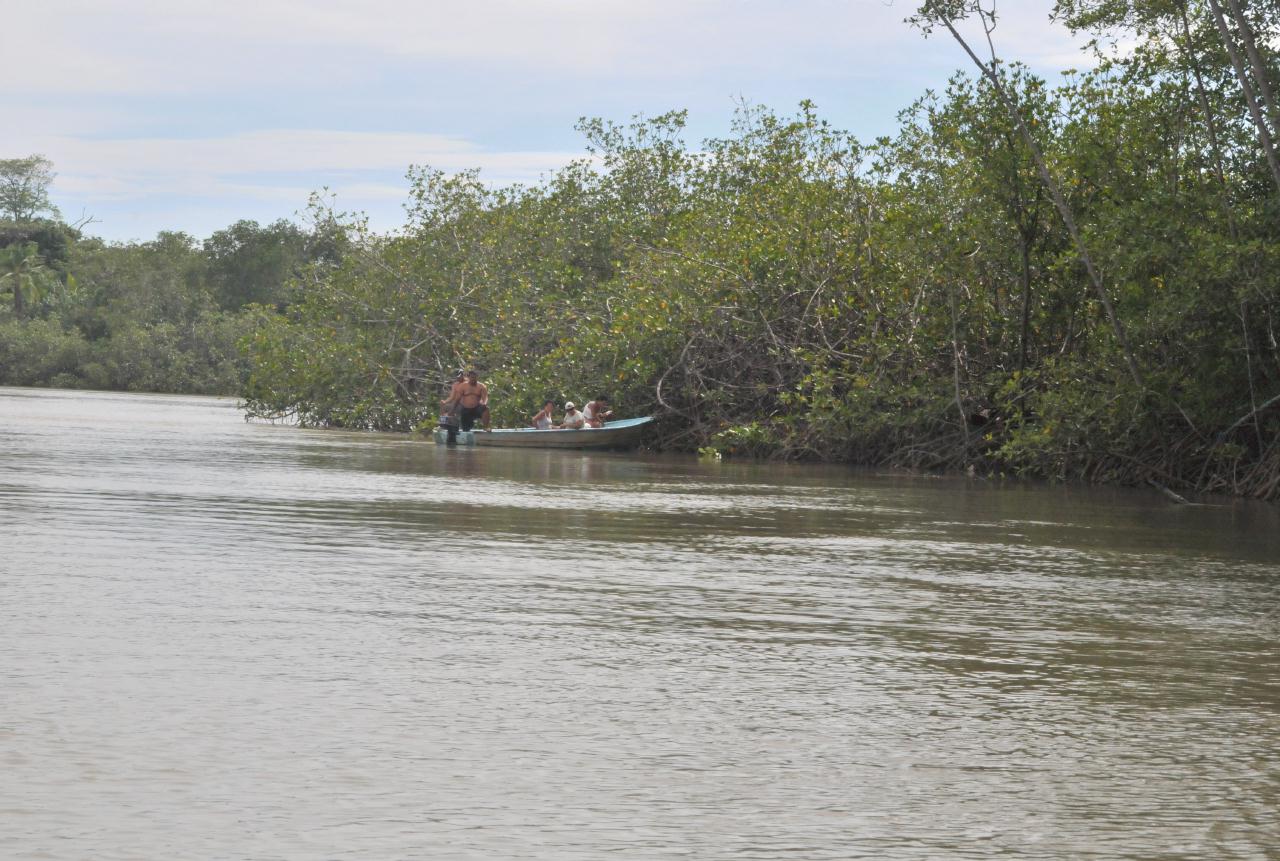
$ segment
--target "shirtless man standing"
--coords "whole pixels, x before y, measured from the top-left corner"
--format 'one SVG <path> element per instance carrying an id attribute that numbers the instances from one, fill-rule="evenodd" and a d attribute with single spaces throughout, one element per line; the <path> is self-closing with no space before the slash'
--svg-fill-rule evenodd
<path id="1" fill-rule="evenodd" d="M 473 369 L 467 372 L 466 380 L 454 385 L 450 398 L 456 398 L 460 406 L 459 415 L 462 431 L 470 431 L 478 417 L 482 420 L 485 432 L 490 430 L 490 417 L 488 405 L 488 388 L 478 381 L 478 372 Z"/>

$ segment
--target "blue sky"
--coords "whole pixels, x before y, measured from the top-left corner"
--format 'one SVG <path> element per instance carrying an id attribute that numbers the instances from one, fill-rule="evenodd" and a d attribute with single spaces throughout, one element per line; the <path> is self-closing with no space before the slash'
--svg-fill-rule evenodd
<path id="1" fill-rule="evenodd" d="M 909 0 L 475 0 L 463 3 L 432 0 L 222 0 L 215 4 L 182 0 L 49 0 L 9 8 L 0 38 L 0 158 L 42 153 L 55 163 L 54 199 L 67 220 L 93 216 L 87 231 L 110 240 L 148 239 L 166 228 L 202 237 L 242 217 L 266 221 L 296 216 L 310 192 L 328 186 L 341 208 L 366 211 L 376 229 L 400 226 L 408 165 L 424 163 L 450 172 L 476 166 L 491 183 L 532 182 L 584 151 L 573 124 L 583 115 L 617 120 L 687 108 L 690 142 L 725 134 L 739 100 L 790 113 L 802 99 L 813 99 L 823 117 L 865 139 L 894 131 L 896 113 L 930 87 L 939 88 L 968 61 L 949 38 L 926 39 L 902 21 L 915 7 Z M 1088 63 L 1077 47 L 1083 42 L 1049 21 L 1050 0 L 1004 0 L 995 39 L 1000 52 L 1049 76 Z"/>

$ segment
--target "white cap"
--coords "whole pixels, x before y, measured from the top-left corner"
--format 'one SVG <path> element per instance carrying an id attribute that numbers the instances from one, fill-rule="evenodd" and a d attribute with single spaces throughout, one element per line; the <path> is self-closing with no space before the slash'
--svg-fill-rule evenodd
<path id="1" fill-rule="evenodd" d="M 574 403 L 572 401 L 565 403 L 565 410 L 572 410 L 576 408 Z"/>

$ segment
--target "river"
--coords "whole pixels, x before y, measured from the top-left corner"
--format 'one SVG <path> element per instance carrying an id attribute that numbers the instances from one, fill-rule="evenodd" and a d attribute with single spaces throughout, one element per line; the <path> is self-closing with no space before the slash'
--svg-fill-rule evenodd
<path id="1" fill-rule="evenodd" d="M 18 859 L 574 859 L 1276 858 L 1280 841 L 1280 513 L 1266 505 L 1174 506 L 1154 493 L 879 474 L 826 467 L 704 462 L 671 456 L 449 449 L 404 436 L 317 431 L 245 422 L 231 399 L 0 389 L 0 857 Z"/>

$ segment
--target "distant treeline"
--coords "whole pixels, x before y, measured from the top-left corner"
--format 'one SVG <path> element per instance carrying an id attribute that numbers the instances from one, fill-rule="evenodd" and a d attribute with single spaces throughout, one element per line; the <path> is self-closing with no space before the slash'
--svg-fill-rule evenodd
<path id="1" fill-rule="evenodd" d="M 11 385 L 233 395 L 240 393 L 249 372 L 249 359 L 241 345 L 261 312 L 248 310 L 255 303 L 276 312 L 286 304 L 287 285 L 307 267 L 335 253 L 335 246 L 285 220 L 263 227 L 252 221 L 240 221 L 200 242 L 182 233 L 163 233 L 151 242 L 115 244 L 82 237 L 79 230 L 52 219 L 8 219 L 0 222 L 0 385 Z"/>
<path id="2" fill-rule="evenodd" d="M 1059 2 L 1057 11 L 1079 28 L 1137 36 L 1135 50 L 1053 88 L 1017 65 L 990 63 L 904 110 L 897 134 L 867 144 L 829 126 L 808 103 L 793 116 L 743 109 L 728 137 L 687 145 L 682 113 L 621 125 L 595 120 L 580 123 L 592 154 L 533 186 L 491 187 L 473 173 L 450 176 L 425 168 L 411 170 L 410 222 L 393 236 L 369 233 L 361 222 L 315 207 L 329 251 L 300 253 L 301 272 L 284 293 L 257 297 L 253 312 L 238 312 L 207 248 L 181 242 L 211 314 L 246 333 L 250 372 L 242 393 L 255 414 L 291 416 L 311 425 L 408 430 L 433 419 L 441 386 L 458 367 L 478 365 L 492 392 L 495 423 L 523 423 L 547 397 L 583 399 L 606 391 L 626 414 L 657 413 L 661 445 L 759 457 L 800 458 L 1130 483 L 1280 497 L 1280 184 L 1277 44 L 1280 16 L 1274 5 L 1222 3 Z M 936 36 L 968 1 L 925 5 Z M 166 254 L 155 247 L 86 250 L 88 260 Z M 94 330 L 64 311 L 49 325 L 91 342 Z"/>

